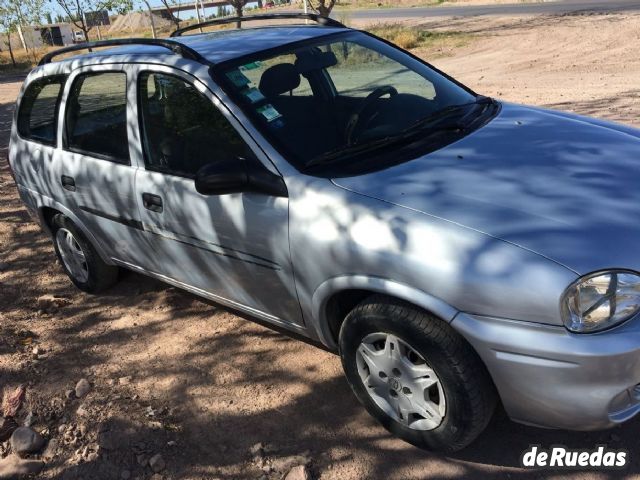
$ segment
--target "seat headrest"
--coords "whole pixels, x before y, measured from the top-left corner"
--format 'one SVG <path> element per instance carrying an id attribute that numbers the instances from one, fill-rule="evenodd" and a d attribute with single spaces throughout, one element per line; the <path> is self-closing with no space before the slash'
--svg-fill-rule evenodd
<path id="1" fill-rule="evenodd" d="M 295 90 L 300 84 L 300 75 L 294 65 L 290 63 L 281 63 L 273 66 L 264 71 L 260 80 L 259 89 L 264 96 L 271 97 Z"/>

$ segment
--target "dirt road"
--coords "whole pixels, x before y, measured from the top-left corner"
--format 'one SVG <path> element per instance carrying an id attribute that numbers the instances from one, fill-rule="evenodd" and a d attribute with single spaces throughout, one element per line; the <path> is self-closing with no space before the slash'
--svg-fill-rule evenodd
<path id="1" fill-rule="evenodd" d="M 0 387 L 27 383 L 27 399 L 19 418 L 34 412 L 34 428 L 58 442 L 58 448 L 41 475 L 45 478 L 84 479 L 152 478 L 148 459 L 159 452 L 167 466 L 154 479 L 279 479 L 293 465 L 309 462 L 315 479 L 399 479 L 471 477 L 539 478 L 548 476 L 605 479 L 640 473 L 640 419 L 608 432 L 576 433 L 548 431 L 512 424 L 500 410 L 486 432 L 466 451 L 447 457 L 420 451 L 391 437 L 360 408 L 343 378 L 337 356 L 236 316 L 169 286 L 129 273 L 107 295 L 89 296 L 74 290 L 55 262 L 50 240 L 31 222 L 17 198 L 4 158 L 0 164 Z M 480 92 L 509 100 L 575 111 L 640 126 L 640 15 L 580 16 L 439 20 L 430 26 L 474 33 L 471 42 L 460 50 L 421 51 L 437 65 Z M 521 452 L 531 444 L 556 445 L 592 449 L 598 443 L 629 450 L 632 464 L 623 472 L 567 472 L 525 471 L 518 468 Z M 19 84 L 0 80 L 0 147 L 5 149 L 13 101 Z M 68 399 L 66 393 L 84 376 L 93 386 L 85 399 Z M 58 295 L 57 303 L 38 298 L 46 294 Z M 6 445 L 0 445 L 0 456 L 4 456 Z"/>
<path id="2" fill-rule="evenodd" d="M 378 21 L 392 21 L 405 18 L 456 17 L 500 16 L 513 15 L 558 14 L 588 11 L 601 11 L 622 13 L 640 10 L 640 2 L 636 0 L 608 0 L 604 2 L 600 0 L 561 0 L 545 1 L 527 0 L 523 1 L 505 0 L 461 0 L 454 2 L 448 2 L 435 6 L 415 6 L 409 9 L 400 2 L 389 8 L 377 8 L 353 10 L 349 11 L 350 17 L 355 20 Z"/>

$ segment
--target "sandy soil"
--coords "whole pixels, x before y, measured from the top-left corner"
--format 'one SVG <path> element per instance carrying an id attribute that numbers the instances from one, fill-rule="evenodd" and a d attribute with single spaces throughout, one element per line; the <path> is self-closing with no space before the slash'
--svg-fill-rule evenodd
<path id="1" fill-rule="evenodd" d="M 0 79 L 0 290 L 0 388 L 27 383 L 27 399 L 19 415 L 21 422 L 30 411 L 34 413 L 34 428 L 59 444 L 40 478 L 116 479 L 153 477 L 147 459 L 160 452 L 167 466 L 154 479 L 280 479 L 292 465 L 308 463 L 315 479 L 399 479 L 471 477 L 519 478 L 565 477 L 604 479 L 640 473 L 639 419 L 608 432 L 578 433 L 547 431 L 511 423 L 500 410 L 476 444 L 449 458 L 421 451 L 391 437 L 360 408 L 343 379 L 338 358 L 328 352 L 246 320 L 171 287 L 131 273 L 123 275 L 121 283 L 102 296 L 87 296 L 74 289 L 54 260 L 51 243 L 31 221 L 18 199 L 4 160 L 12 105 L 19 86 L 12 78 Z M 472 41 L 462 49 L 418 52 L 477 91 L 507 100 L 576 111 L 640 126 L 640 56 L 640 17 L 617 15 L 441 20 L 430 27 L 473 32 Z M 524 471 L 518 468 L 521 452 L 531 444 L 558 444 L 590 449 L 601 443 L 631 451 L 631 465 L 622 473 Z M 85 399 L 68 399 L 65 394 L 84 376 L 93 386 Z M 36 299 L 47 293 L 59 296 L 58 307 Z"/>

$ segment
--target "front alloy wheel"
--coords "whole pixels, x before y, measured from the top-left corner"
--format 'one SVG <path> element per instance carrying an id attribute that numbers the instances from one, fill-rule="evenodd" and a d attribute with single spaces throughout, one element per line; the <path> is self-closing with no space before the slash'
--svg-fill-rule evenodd
<path id="1" fill-rule="evenodd" d="M 396 421 L 412 429 L 425 431 L 437 428 L 441 423 L 446 413 L 446 401 L 442 385 L 437 375 L 420 354 L 407 343 L 394 335 L 388 333 L 376 332 L 368 335 L 363 339 L 357 351 L 357 364 L 358 372 L 367 392 L 379 408 Z"/>
<path id="2" fill-rule="evenodd" d="M 493 413 L 496 402 L 495 388 L 483 363 L 471 346 L 448 323 L 408 303 L 381 295 L 374 295 L 360 303 L 345 319 L 339 332 L 339 349 L 345 374 L 354 393 L 371 415 L 393 434 L 420 448 L 448 452 L 460 450 L 470 444 L 486 427 Z"/>

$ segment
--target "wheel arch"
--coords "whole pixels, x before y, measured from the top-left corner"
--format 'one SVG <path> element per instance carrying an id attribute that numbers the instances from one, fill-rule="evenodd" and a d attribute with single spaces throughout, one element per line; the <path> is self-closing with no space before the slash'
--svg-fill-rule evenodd
<path id="1" fill-rule="evenodd" d="M 94 247 L 104 262 L 112 266 L 113 263 L 105 251 L 101 243 L 97 238 L 73 212 L 59 203 L 45 197 L 41 197 L 37 209 L 38 219 L 41 226 L 47 234 L 52 235 L 52 222 L 55 215 L 62 214 L 67 217 L 78 227 L 88 240 Z"/>
<path id="2" fill-rule="evenodd" d="M 346 275 L 331 278 L 322 283 L 315 291 L 312 298 L 312 314 L 317 323 L 318 334 L 322 342 L 331 349 L 337 349 L 337 337 L 342 323 L 347 315 L 356 305 L 369 296 L 377 294 L 382 294 L 405 301 L 435 315 L 448 323 L 452 321 L 459 311 L 442 300 L 425 292 L 395 281 L 379 277 L 360 275 Z"/>

